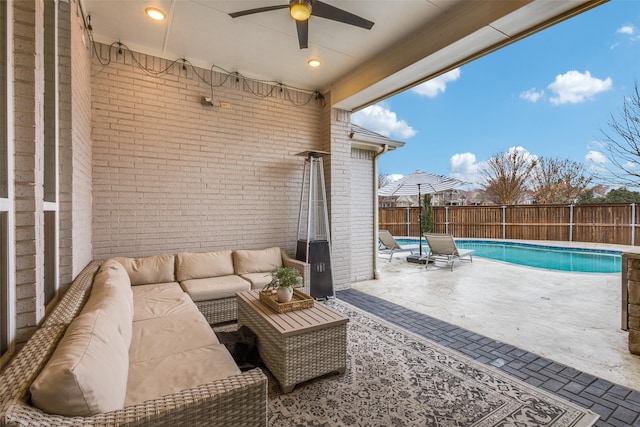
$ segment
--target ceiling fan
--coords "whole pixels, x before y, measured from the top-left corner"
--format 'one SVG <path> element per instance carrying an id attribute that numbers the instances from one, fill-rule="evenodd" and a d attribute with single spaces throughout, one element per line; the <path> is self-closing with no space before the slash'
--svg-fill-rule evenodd
<path id="1" fill-rule="evenodd" d="M 374 24 L 373 22 L 318 0 L 290 0 L 289 5 L 279 5 L 269 6 L 245 10 L 228 14 L 233 18 L 275 10 L 289 8 L 290 14 L 296 23 L 300 50 L 308 47 L 308 21 L 311 16 L 316 16 L 370 30 Z"/>

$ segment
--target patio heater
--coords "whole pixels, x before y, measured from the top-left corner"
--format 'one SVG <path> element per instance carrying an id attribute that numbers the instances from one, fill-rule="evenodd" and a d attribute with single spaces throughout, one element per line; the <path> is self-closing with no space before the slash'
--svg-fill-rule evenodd
<path id="1" fill-rule="evenodd" d="M 296 154 L 305 158 L 298 224 L 298 230 L 296 254 L 296 259 L 310 264 L 310 294 L 315 299 L 325 299 L 335 296 L 333 288 L 333 275 L 331 265 L 331 251 L 329 225 L 323 165 L 322 157 L 330 155 L 330 153 L 319 151 L 306 151 Z"/>

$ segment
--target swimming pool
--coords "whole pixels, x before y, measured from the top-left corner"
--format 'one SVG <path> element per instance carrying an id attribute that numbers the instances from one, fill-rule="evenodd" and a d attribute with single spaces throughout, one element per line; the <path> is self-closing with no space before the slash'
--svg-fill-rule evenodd
<path id="1" fill-rule="evenodd" d="M 621 252 L 610 250 L 601 250 L 577 248 L 566 248 L 517 242 L 489 241 L 456 239 L 456 245 L 461 249 L 471 249 L 475 250 L 474 256 L 482 257 L 532 267 L 565 271 L 599 273 L 616 273 L 621 272 Z M 413 245 L 418 243 L 418 239 L 397 239 L 400 245 Z M 423 239 L 423 247 L 427 247 L 425 242 Z"/>

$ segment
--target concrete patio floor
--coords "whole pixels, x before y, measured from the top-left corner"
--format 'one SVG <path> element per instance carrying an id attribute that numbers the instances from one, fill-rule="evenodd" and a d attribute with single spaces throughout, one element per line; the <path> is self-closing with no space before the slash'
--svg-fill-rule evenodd
<path id="1" fill-rule="evenodd" d="M 628 333 L 620 329 L 621 273 L 609 274 L 573 273 L 531 268 L 475 257 L 472 263 L 465 261 L 457 262 L 452 273 L 449 269 L 408 263 L 405 254 L 395 254 L 391 263 L 387 255 L 381 255 L 378 260 L 379 279 L 352 283 L 352 288 L 483 335 L 512 345 L 593 375 L 636 390 L 640 390 L 640 357 L 631 355 L 627 348 Z M 603 248 L 637 252 L 639 248 L 624 246 L 596 245 Z M 595 245 L 573 244 L 591 247 Z"/>

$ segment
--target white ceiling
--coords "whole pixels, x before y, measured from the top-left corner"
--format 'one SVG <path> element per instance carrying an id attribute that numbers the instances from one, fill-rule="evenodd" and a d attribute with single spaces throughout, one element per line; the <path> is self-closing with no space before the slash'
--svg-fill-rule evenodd
<path id="1" fill-rule="evenodd" d="M 313 16 L 309 20 L 309 49 L 299 49 L 295 21 L 289 16 L 288 8 L 235 18 L 230 18 L 229 13 L 259 7 L 288 4 L 285 0 L 80 0 L 86 15 L 90 15 L 95 40 L 107 44 L 119 41 L 132 50 L 171 59 L 185 58 L 195 65 L 207 68 L 216 65 L 230 72 L 238 72 L 247 77 L 279 82 L 299 88 L 331 93 L 329 102 L 335 107 L 351 110 L 358 109 L 426 80 L 476 57 L 606 1 L 598 0 L 323 0 L 327 3 L 373 21 L 375 25 L 369 30 Z M 146 17 L 144 9 L 149 6 L 160 8 L 169 16 L 164 22 L 155 22 Z M 323 65 L 316 69 L 309 68 L 306 61 L 311 58 L 321 59 Z"/>

